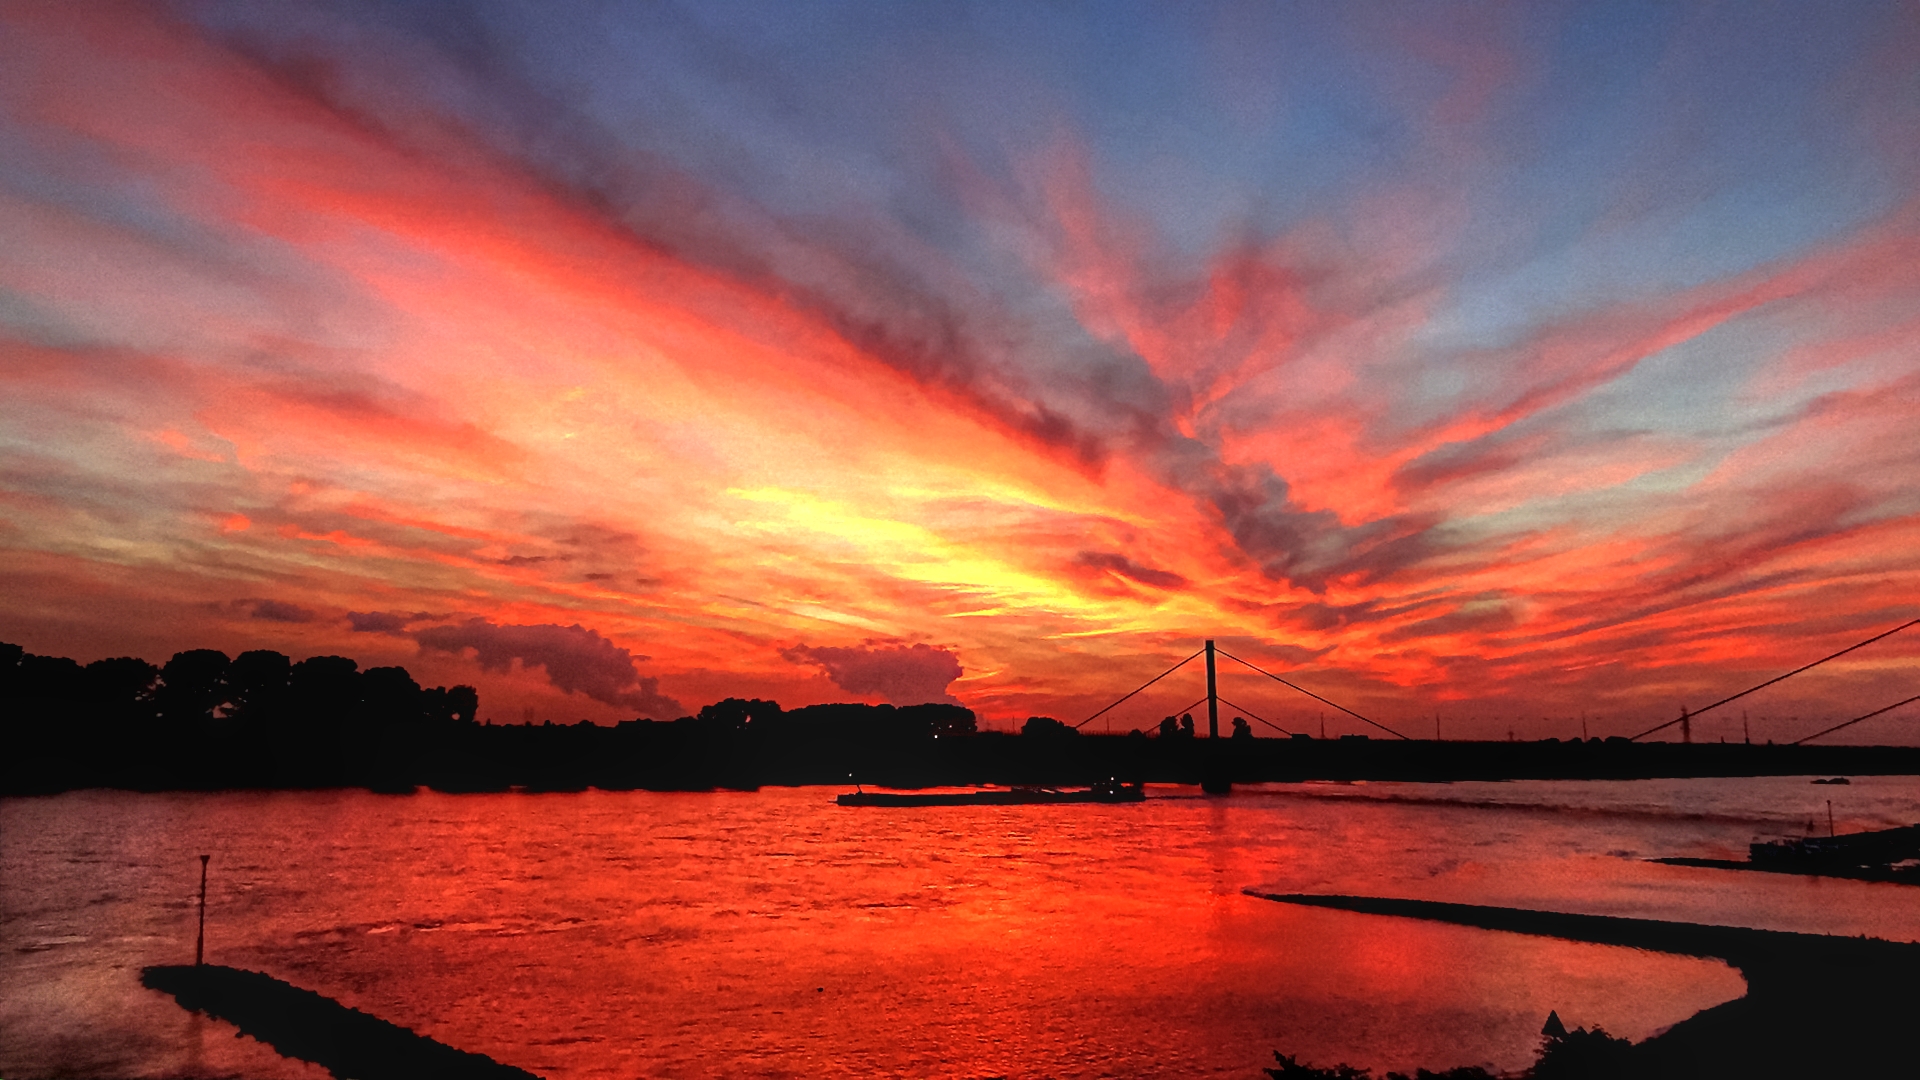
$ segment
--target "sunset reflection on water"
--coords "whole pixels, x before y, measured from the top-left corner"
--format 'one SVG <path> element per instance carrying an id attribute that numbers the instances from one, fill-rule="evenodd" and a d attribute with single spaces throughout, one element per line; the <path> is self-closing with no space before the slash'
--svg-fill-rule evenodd
<path id="1" fill-rule="evenodd" d="M 1663 854 L 1715 854 L 1796 825 L 1815 800 L 1803 779 L 1589 784 L 1259 786 L 1210 800 L 1187 788 L 1155 787 L 1143 806 L 838 808 L 826 789 L 771 789 L 749 793 L 620 793 L 381 796 L 358 792 L 156 795 L 92 792 L 0 803 L 4 953 L 0 1070 L 7 1074 L 320 1076 L 136 986 L 139 966 L 190 956 L 197 851 L 212 852 L 208 961 L 267 972 L 444 1041 L 549 1076 L 1255 1076 L 1276 1048 L 1325 1065 L 1343 1060 L 1380 1069 L 1529 1062 L 1546 1012 L 1638 1039 L 1744 990 L 1738 974 L 1717 962 L 1284 905 L 1244 896 L 1244 887 L 1415 897 L 1906 938 L 1920 937 L 1920 911 L 1903 887 L 1682 869 L 1641 861 Z M 1844 828 L 1920 818 L 1920 783 L 1866 779 L 1834 796 Z"/>

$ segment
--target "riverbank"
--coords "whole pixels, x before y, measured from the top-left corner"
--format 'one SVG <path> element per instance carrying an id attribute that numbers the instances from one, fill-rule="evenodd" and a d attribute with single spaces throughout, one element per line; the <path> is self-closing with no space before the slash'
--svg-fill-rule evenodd
<path id="1" fill-rule="evenodd" d="M 1631 1047 L 1620 1075 L 1658 1080 L 1720 1076 L 1755 1078 L 1860 1077 L 1904 1074 L 1917 1063 L 1911 1021 L 1920 1005 L 1920 944 L 1689 923 L 1366 896 L 1275 893 L 1247 890 L 1248 895 L 1287 904 L 1440 922 L 1492 930 L 1722 960 L 1739 970 L 1749 987 L 1745 996 L 1700 1012 Z"/>
<path id="2" fill-rule="evenodd" d="M 90 788 L 133 790 L 307 790 L 349 787 L 400 793 L 423 787 L 449 792 L 624 790 L 680 791 L 847 784 L 906 789 L 992 785 L 1088 786 L 1108 780 L 1194 785 L 1214 777 L 1238 784 L 1311 781 L 1628 780 L 1709 777 L 1920 775 L 1920 747 L 1643 743 L 1614 739 L 1489 742 L 1368 739 L 1147 737 L 1143 735 L 975 733 L 934 736 L 926 727 L 895 729 L 877 708 L 867 728 L 726 726 L 690 722 L 555 726 L 453 725 L 399 757 L 371 751 L 357 762 L 337 754 L 334 764 L 216 743 L 181 743 L 152 754 L 43 750 L 14 757 L 0 772 L 0 794 L 42 794 Z"/>

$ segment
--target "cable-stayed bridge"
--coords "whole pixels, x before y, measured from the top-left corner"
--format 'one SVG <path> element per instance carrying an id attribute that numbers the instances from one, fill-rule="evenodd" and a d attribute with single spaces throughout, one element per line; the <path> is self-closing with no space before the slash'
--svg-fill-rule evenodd
<path id="1" fill-rule="evenodd" d="M 1218 663 L 1222 658 L 1403 741 L 1416 741 L 1400 731 L 1218 647 L 1215 640 L 1207 638 L 1202 647 L 1072 726 L 1077 730 L 1108 714 L 1197 660 L 1204 658 L 1206 693 L 1173 713 L 1186 714 L 1204 704 L 1206 708 L 1207 736 L 1213 740 L 1219 738 L 1219 709 L 1222 704 L 1242 715 L 1290 737 L 1298 734 L 1219 694 Z M 1702 715 L 1920 625 L 1917 617 L 1838 651 L 1693 710 L 1682 707 L 1680 717 L 1654 725 L 1626 739 L 1635 742 L 1678 725 L 1682 743 L 1692 743 L 1692 722 Z M 1795 747 L 1920 701 L 1920 693 L 1790 741 Z"/>

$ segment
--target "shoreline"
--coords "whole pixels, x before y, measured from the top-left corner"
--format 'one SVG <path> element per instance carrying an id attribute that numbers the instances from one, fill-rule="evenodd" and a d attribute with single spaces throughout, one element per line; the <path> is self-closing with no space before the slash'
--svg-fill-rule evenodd
<path id="1" fill-rule="evenodd" d="M 1790 1078 L 1892 1075 L 1914 1063 L 1910 1021 L 1920 1003 L 1920 986 L 1912 976 L 1920 967 L 1920 944 L 1725 926 L 1356 895 L 1275 893 L 1246 888 L 1244 895 L 1276 902 L 1333 909 L 1368 915 L 1420 919 L 1491 930 L 1720 960 L 1739 970 L 1749 987 L 1744 996 L 1701 1011 L 1630 1048 L 1631 1075 L 1653 1078 L 1719 1076 Z"/>

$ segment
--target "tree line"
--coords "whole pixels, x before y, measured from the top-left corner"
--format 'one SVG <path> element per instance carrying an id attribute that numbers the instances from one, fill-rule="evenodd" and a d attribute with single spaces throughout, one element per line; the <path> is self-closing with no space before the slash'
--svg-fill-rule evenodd
<path id="1" fill-rule="evenodd" d="M 299 660 L 266 649 L 231 656 L 211 648 L 178 652 L 163 665 L 125 656 L 85 664 L 0 642 L 0 792 L 48 792 L 83 787 L 157 789 L 366 787 L 402 791 L 424 784 L 451 790 L 495 790 L 518 786 L 561 790 L 589 786 L 683 788 L 754 786 L 764 777 L 833 782 L 924 745 L 977 733 L 975 715 L 958 705 L 878 706 L 839 703 L 787 711 L 771 700 L 729 698 L 672 721 L 633 720 L 609 727 L 586 723 L 499 725 L 478 723 L 479 696 L 472 685 L 424 688 L 401 666 L 362 668 L 352 658 L 330 655 Z"/>
<path id="2" fill-rule="evenodd" d="M 902 706 L 835 703 L 785 710 L 775 701 L 730 697 L 668 722 L 638 719 L 613 725 L 491 724 L 476 720 L 480 699 L 472 686 L 422 688 L 402 666 L 361 668 L 347 656 L 317 656 L 298 661 L 265 649 L 229 656 L 205 648 L 177 653 L 162 666 L 123 656 L 85 665 L 0 643 L 0 794 L 44 793 L 81 788 L 175 789 L 367 787 L 379 791 L 410 791 L 423 785 L 446 791 L 625 789 L 700 790 L 778 785 L 859 783 L 898 787 L 993 784 L 1078 785 L 1110 780 L 1188 783 L 1224 777 L 1235 783 L 1313 779 L 1434 780 L 1920 773 L 1920 749 L 1891 747 L 1792 747 L 1604 741 L 1458 742 L 1254 737 L 1242 719 L 1216 740 L 1199 735 L 1190 713 L 1126 735 L 1088 735 L 1052 717 L 1029 717 L 1019 734 L 978 730 L 974 712 L 953 703 Z"/>
<path id="3" fill-rule="evenodd" d="M 402 666 L 362 669 L 352 658 L 330 655 L 299 660 L 271 650 L 251 650 L 232 658 L 214 649 L 180 651 L 160 667 L 137 657 L 117 657 L 81 665 L 70 658 L 36 655 L 17 645 L 0 643 L 0 737 L 6 745 L 5 790 L 53 790 L 81 786 L 160 787 L 301 787 L 403 783 L 435 743 L 474 721 L 479 696 L 472 686 L 422 688 Z"/>

